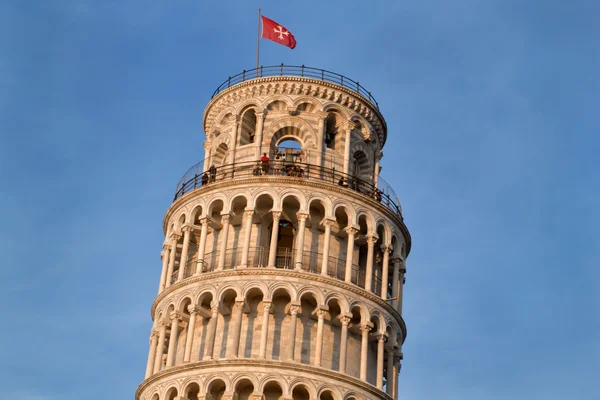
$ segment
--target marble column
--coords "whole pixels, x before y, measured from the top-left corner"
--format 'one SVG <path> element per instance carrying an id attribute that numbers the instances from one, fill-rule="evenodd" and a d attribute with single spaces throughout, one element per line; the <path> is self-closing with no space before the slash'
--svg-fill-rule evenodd
<path id="1" fill-rule="evenodd" d="M 260 159 L 261 155 L 262 147 L 263 136 L 264 124 L 264 119 L 265 115 L 264 111 L 262 112 L 256 112 L 256 118 L 257 122 L 256 123 L 256 149 L 255 158 L 256 160 Z"/>
<path id="2" fill-rule="evenodd" d="M 242 256 L 240 266 L 242 268 L 246 268 L 248 265 L 249 252 L 251 236 L 253 215 L 254 215 L 254 209 L 246 209 L 244 212 L 245 221 L 244 234 L 244 239 L 243 243 Z"/>
<path id="3" fill-rule="evenodd" d="M 165 287 L 167 287 L 171 286 L 172 278 L 177 250 L 177 245 L 178 241 L 181 236 L 177 234 L 173 234 L 171 237 L 171 248 L 168 268 L 167 272 L 166 283 Z"/>
<path id="4" fill-rule="evenodd" d="M 340 349 L 339 366 L 339 373 L 345 373 L 347 352 L 348 330 L 348 326 L 352 318 L 348 315 L 343 315 L 339 318 L 342 325 L 341 328 Z"/>
<path id="5" fill-rule="evenodd" d="M 195 325 L 196 320 L 198 312 L 198 310 L 194 305 L 188 305 L 188 311 L 190 315 L 190 319 L 188 324 L 184 356 L 184 363 L 190 362 L 192 348 L 193 344 Z"/>
<path id="6" fill-rule="evenodd" d="M 296 251 L 295 262 L 295 270 L 302 270 L 302 260 L 304 248 L 304 243 L 306 220 L 309 215 L 306 213 L 297 213 L 297 217 L 299 225 L 297 233 Z"/>
<path id="7" fill-rule="evenodd" d="M 296 340 L 296 332 L 297 318 L 297 314 L 299 310 L 299 304 L 290 304 L 290 316 L 291 314 L 290 323 L 290 335 L 289 339 L 290 341 L 289 346 L 289 350 L 288 352 L 290 361 L 294 361 Z"/>
<path id="8" fill-rule="evenodd" d="M 398 308 L 398 287 L 400 258 L 394 258 L 392 261 L 393 268 L 392 285 L 392 307 L 397 310 Z"/>
<path id="9" fill-rule="evenodd" d="M 184 233 L 182 252 L 180 260 L 178 276 L 177 280 L 180 281 L 184 279 L 185 275 L 185 271 L 187 267 L 187 263 L 188 253 L 189 248 L 190 236 L 193 231 L 193 227 L 189 226 L 185 226 L 181 229 Z"/>
<path id="10" fill-rule="evenodd" d="M 211 142 L 212 141 L 208 140 L 204 143 L 205 156 L 203 164 L 203 173 L 207 171 L 211 163 L 210 164 L 211 152 Z"/>
<path id="11" fill-rule="evenodd" d="M 345 272 L 345 282 L 351 283 L 352 271 L 353 262 L 354 246 L 354 242 L 355 234 L 359 231 L 354 227 L 349 227 L 344 228 L 348 236 L 347 239 L 346 265 Z"/>
<path id="12" fill-rule="evenodd" d="M 160 280 L 158 294 L 159 294 L 165 289 L 166 285 L 166 280 L 169 261 L 170 255 L 170 246 L 167 244 L 163 246 L 163 250 L 161 254 L 162 258 L 162 267 Z"/>
<path id="13" fill-rule="evenodd" d="M 394 358 L 394 354 L 393 350 L 389 350 L 387 353 L 387 361 L 386 388 L 386 392 L 389 396 L 393 396 L 393 390 L 394 378 L 393 374 Z"/>
<path id="14" fill-rule="evenodd" d="M 378 338 L 377 356 L 376 377 L 376 384 L 377 388 L 382 389 L 383 385 L 384 349 L 385 341 L 386 338 L 384 334 L 380 334 Z"/>
<path id="15" fill-rule="evenodd" d="M 176 344 L 178 337 L 178 331 L 180 319 L 181 315 L 177 312 L 172 312 L 170 316 L 171 320 L 171 328 L 168 347 L 167 356 L 166 368 L 172 367 L 175 363 Z"/>
<path id="16" fill-rule="evenodd" d="M 374 188 L 378 188 L 379 179 L 380 165 L 380 161 L 383 156 L 383 154 L 381 151 L 377 151 L 376 150 L 374 160 L 375 158 L 375 164 L 373 178 Z"/>
<path id="17" fill-rule="evenodd" d="M 204 264 L 204 260 L 206 248 L 206 244 L 208 231 L 208 218 L 203 218 L 200 220 L 201 226 L 200 242 L 199 244 L 197 258 L 197 264 L 195 274 L 201 274 L 203 269 Z"/>
<path id="18" fill-rule="evenodd" d="M 231 352 L 228 357 L 231 358 L 238 358 L 240 335 L 242 323 L 244 303 L 244 298 L 237 298 L 235 301 L 235 317 L 232 335 L 232 339 Z"/>
<path id="19" fill-rule="evenodd" d="M 391 252 L 391 246 L 386 244 L 381 246 L 383 252 L 382 273 L 382 280 L 381 297 L 384 301 L 387 300 L 388 294 L 388 287 L 389 265 L 389 256 Z"/>
<path id="20" fill-rule="evenodd" d="M 346 132 L 346 141 L 344 151 L 344 172 L 345 174 L 349 174 L 350 157 L 351 139 L 351 133 L 355 125 L 356 124 L 352 121 L 348 121 L 347 123 Z"/>
<path id="21" fill-rule="evenodd" d="M 166 334 L 167 324 L 163 321 L 159 321 L 158 328 L 159 326 L 159 337 L 157 343 L 157 348 L 155 356 L 154 365 L 154 373 L 159 372 L 164 352 Z"/>
<path id="22" fill-rule="evenodd" d="M 317 312 L 318 321 L 317 326 L 317 337 L 315 353 L 315 366 L 321 366 L 322 349 L 323 341 L 324 319 L 325 315 L 327 311 L 323 309 L 319 309 Z"/>
<path id="23" fill-rule="evenodd" d="M 333 220 L 327 219 L 322 223 L 325 227 L 325 232 L 323 236 L 324 241 L 322 258 L 321 273 L 322 276 L 327 276 L 329 259 L 330 240 L 331 232 L 332 225 L 336 222 Z"/>
<path id="24" fill-rule="evenodd" d="M 403 286 L 405 282 L 406 265 L 404 260 L 400 264 L 399 268 L 399 272 L 400 276 L 399 275 L 398 294 L 398 302 L 396 310 L 402 315 L 403 299 Z"/>
<path id="25" fill-rule="evenodd" d="M 278 234 L 279 228 L 279 223 L 281 215 L 281 211 L 272 211 L 273 224 L 272 228 L 269 253 L 268 266 L 270 268 L 275 268 L 277 249 Z"/>
<path id="26" fill-rule="evenodd" d="M 235 161 L 235 156 L 238 140 L 239 142 L 238 135 L 241 118 L 239 115 L 235 115 L 234 118 L 232 135 L 231 136 L 233 140 L 232 139 L 231 148 L 231 155 L 229 161 L 230 164 L 233 164 Z"/>
<path id="27" fill-rule="evenodd" d="M 216 334 L 217 322 L 219 311 L 219 303 L 214 301 L 211 305 L 211 318 L 209 324 L 206 341 L 205 350 L 204 360 L 211 360 L 213 357 L 215 338 Z"/>
<path id="28" fill-rule="evenodd" d="M 368 250 L 366 263 L 365 286 L 365 290 L 372 292 L 373 290 L 372 284 L 373 280 L 373 270 L 374 248 L 375 243 L 376 245 L 377 237 L 372 235 L 367 238 Z"/>
<path id="29" fill-rule="evenodd" d="M 266 351 L 268 334 L 269 316 L 271 305 L 272 305 L 271 301 L 265 300 L 263 303 L 263 318 L 261 330 L 260 344 L 259 353 L 259 358 L 266 358 Z"/>
<path id="30" fill-rule="evenodd" d="M 318 117 L 317 142 L 317 158 L 316 163 L 319 167 L 323 167 L 323 156 L 326 151 L 324 148 L 324 138 L 326 134 L 325 130 L 326 126 L 325 122 L 328 115 L 326 111 L 317 113 Z"/>
<path id="31" fill-rule="evenodd" d="M 400 361 L 400 357 L 394 357 L 394 358 L 393 387 L 393 398 L 394 400 L 398 400 L 398 376 L 400 372 L 401 366 Z"/>
<path id="32" fill-rule="evenodd" d="M 360 369 L 360 374 L 359 376 L 361 380 L 366 381 L 367 379 L 367 367 L 368 347 L 369 333 L 372 328 L 372 324 L 364 324 L 366 325 L 361 325 L 360 329 L 361 333 L 361 346 Z"/>
<path id="33" fill-rule="evenodd" d="M 217 269 L 215 270 L 223 270 L 225 266 L 226 256 L 227 251 L 229 227 L 230 221 L 230 217 L 229 213 L 221 214 L 222 220 L 222 227 L 218 239 L 220 243 L 220 250 Z"/>
<path id="34" fill-rule="evenodd" d="M 155 361 L 155 357 L 157 348 L 158 337 L 158 333 L 153 329 L 151 333 L 150 340 L 150 345 L 145 378 L 146 379 L 152 375 Z"/>

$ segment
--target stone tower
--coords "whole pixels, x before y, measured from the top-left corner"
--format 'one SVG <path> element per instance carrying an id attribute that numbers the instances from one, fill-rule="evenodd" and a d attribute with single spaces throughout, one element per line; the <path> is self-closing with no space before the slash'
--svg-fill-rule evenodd
<path id="1" fill-rule="evenodd" d="M 282 66 L 263 67 L 233 76 L 216 89 L 203 114 L 205 159 L 190 169 L 177 186 L 174 199 L 162 221 L 165 234 L 159 290 L 151 308 L 153 323 L 145 378 L 136 391 L 136 400 L 208 399 L 212 400 L 307 399 L 331 400 L 398 399 L 397 382 L 406 330 L 402 315 L 402 292 L 406 259 L 411 243 L 396 194 L 379 176 L 387 128 L 374 97 L 357 82 L 324 69 Z"/>

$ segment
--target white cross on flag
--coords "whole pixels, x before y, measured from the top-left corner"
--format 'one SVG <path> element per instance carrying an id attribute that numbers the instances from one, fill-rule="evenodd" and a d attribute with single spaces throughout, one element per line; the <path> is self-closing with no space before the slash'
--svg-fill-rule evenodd
<path id="1" fill-rule="evenodd" d="M 263 16 L 262 17 L 262 38 L 268 39 L 288 47 L 292 49 L 296 47 L 296 41 L 294 37 L 286 28 L 274 21 Z"/>

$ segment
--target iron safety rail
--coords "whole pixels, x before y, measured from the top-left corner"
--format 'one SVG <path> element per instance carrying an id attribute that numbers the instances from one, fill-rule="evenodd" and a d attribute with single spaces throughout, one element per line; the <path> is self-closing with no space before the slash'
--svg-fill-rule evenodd
<path id="1" fill-rule="evenodd" d="M 296 66 L 280 64 L 275 66 L 263 66 L 248 70 L 244 70 L 237 75 L 231 76 L 218 87 L 212 94 L 211 99 L 224 90 L 234 85 L 250 80 L 264 77 L 281 76 L 296 76 L 319 80 L 336 84 L 351 90 L 357 93 L 369 101 L 379 110 L 379 107 L 377 102 L 370 92 L 357 82 L 345 76 L 327 70 L 310 67 L 304 65 Z"/>
<path id="2" fill-rule="evenodd" d="M 320 180 L 346 188 L 370 197 L 382 204 L 402 218 L 402 209 L 398 198 L 390 185 L 379 177 L 377 187 L 373 183 L 336 170 L 312 164 L 294 162 L 276 161 L 271 160 L 267 164 L 259 161 L 250 161 L 224 165 L 202 172 L 199 168 L 194 170 L 194 167 L 188 171 L 177 187 L 173 202 L 186 193 L 213 183 L 227 180 L 261 176 L 268 177 L 288 177 L 298 179 Z M 191 178 L 189 172 L 195 170 Z M 198 163 L 195 167 L 202 165 Z"/>

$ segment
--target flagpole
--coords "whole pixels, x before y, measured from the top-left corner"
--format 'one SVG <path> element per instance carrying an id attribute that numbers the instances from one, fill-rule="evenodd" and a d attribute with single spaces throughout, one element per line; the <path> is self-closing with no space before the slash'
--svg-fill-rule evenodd
<path id="1" fill-rule="evenodd" d="M 256 63 L 256 77 L 258 78 L 259 58 L 260 41 L 261 27 L 261 10 L 262 9 L 258 8 L 258 25 L 257 40 L 257 44 Z"/>

